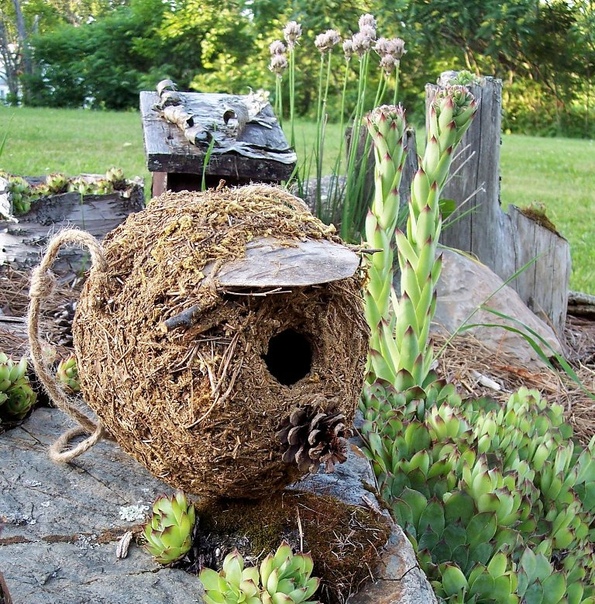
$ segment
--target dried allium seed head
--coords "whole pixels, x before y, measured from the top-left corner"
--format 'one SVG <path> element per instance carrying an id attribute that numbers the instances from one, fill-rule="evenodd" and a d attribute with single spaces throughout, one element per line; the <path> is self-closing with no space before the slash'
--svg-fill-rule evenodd
<path id="1" fill-rule="evenodd" d="M 276 40 L 270 44 L 269 49 L 271 55 L 282 54 L 286 53 L 286 47 L 284 43 L 280 40 Z"/>
<path id="2" fill-rule="evenodd" d="M 346 39 L 348 40 L 344 40 L 342 47 L 344 52 L 345 58 L 348 62 L 350 60 L 354 52 L 353 43 L 352 39 Z"/>
<path id="3" fill-rule="evenodd" d="M 374 50 L 382 57 L 388 54 L 392 54 L 390 52 L 391 45 L 390 47 L 390 42 L 386 37 L 381 37 L 376 40 L 376 42 L 374 46 Z"/>
<path id="4" fill-rule="evenodd" d="M 301 25 L 295 21 L 290 21 L 285 27 L 283 31 L 285 40 L 286 40 L 289 49 L 293 49 L 298 39 L 301 37 L 302 33 Z"/>
<path id="5" fill-rule="evenodd" d="M 288 68 L 288 62 L 286 56 L 283 54 L 274 54 L 271 58 L 269 65 L 269 69 L 278 76 L 281 76 L 283 72 Z"/>
<path id="6" fill-rule="evenodd" d="M 370 41 L 370 45 L 376 38 L 376 29 L 372 27 L 368 26 L 365 26 L 360 28 L 359 33 L 367 37 Z"/>
<path id="7" fill-rule="evenodd" d="M 315 45 L 321 53 L 325 53 L 331 51 L 334 46 L 338 45 L 341 41 L 341 37 L 338 31 L 330 29 L 325 32 L 316 36 L 315 41 Z"/>

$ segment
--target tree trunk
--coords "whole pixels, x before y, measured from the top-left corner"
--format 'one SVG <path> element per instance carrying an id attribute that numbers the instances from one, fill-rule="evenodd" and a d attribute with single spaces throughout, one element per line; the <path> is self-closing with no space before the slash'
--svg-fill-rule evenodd
<path id="1" fill-rule="evenodd" d="M 18 41 L 18 47 L 20 51 L 20 63 L 19 67 L 23 74 L 28 76 L 32 75 L 33 70 L 27 32 L 24 18 L 21 7 L 20 0 L 13 0 L 13 4 L 15 9 L 16 22 Z"/>
<path id="2" fill-rule="evenodd" d="M 18 98 L 18 73 L 17 58 L 15 54 L 10 50 L 8 37 L 4 21 L 0 19 L 0 53 L 4 66 L 4 78 L 8 87 L 10 96 L 15 100 Z"/>

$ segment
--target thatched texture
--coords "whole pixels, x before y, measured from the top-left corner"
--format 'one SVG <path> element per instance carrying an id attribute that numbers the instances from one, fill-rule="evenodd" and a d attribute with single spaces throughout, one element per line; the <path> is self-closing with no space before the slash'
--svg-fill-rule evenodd
<path id="1" fill-rule="evenodd" d="M 257 237 L 275 236 L 291 244 L 306 239 L 338 241 L 332 230 L 313 217 L 299 200 L 280 189 L 261 185 L 203 193 L 166 193 L 110 233 L 103 242 L 108 271 L 92 270 L 81 296 L 72 330 L 84 398 L 120 445 L 158 477 L 187 492 L 222 497 L 261 497 L 295 480 L 302 473 L 296 464 L 282 461 L 283 446 L 276 435 L 297 407 L 322 413 L 341 412 L 350 425 L 362 386 L 367 337 L 358 276 L 309 287 L 284 288 L 266 296 L 262 290 L 223 290 L 217 286 L 216 267 L 206 279 L 203 270 L 209 262 L 221 263 L 243 257 L 247 243 Z M 168 330 L 163 326 L 166 320 L 194 307 L 190 324 Z"/>

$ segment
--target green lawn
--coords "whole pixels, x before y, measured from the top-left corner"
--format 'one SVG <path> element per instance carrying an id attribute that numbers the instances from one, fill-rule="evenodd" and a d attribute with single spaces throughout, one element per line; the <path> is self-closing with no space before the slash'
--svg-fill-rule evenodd
<path id="1" fill-rule="evenodd" d="M 125 113 L 0 107 L 0 135 L 7 133 L 6 145 L 0 158 L 0 168 L 15 174 L 33 176 L 59 171 L 72 175 L 83 173 L 102 173 L 112 166 L 122 167 L 127 177 L 140 176 L 150 182 L 144 156 L 141 121 L 138 111 Z M 501 155 L 502 201 L 504 207 L 511 203 L 522 207 L 536 201 L 544 204 L 550 217 L 570 243 L 574 266 L 570 285 L 572 289 L 595 294 L 595 141 L 503 135 Z M 311 151 L 316 132 L 314 124 L 300 122 L 296 131 L 299 156 Z M 328 125 L 325 170 L 330 173 L 339 147 L 340 135 L 338 125 Z"/>

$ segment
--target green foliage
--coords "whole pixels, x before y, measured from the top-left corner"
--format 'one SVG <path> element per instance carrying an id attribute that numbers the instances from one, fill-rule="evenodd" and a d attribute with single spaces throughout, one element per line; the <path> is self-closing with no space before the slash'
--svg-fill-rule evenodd
<path id="1" fill-rule="evenodd" d="M 90 107 L 120 109 L 136 107 L 143 74 L 151 68 L 148 59 L 138 52 L 135 46 L 135 40 L 146 37 L 152 37 L 152 25 L 158 23 L 156 16 L 163 12 L 162 3 L 154 2 L 156 12 L 151 23 L 143 22 L 132 7 L 124 7 L 101 19 L 81 26 L 64 25 L 46 34 L 33 37 L 31 41 L 36 68 L 32 76 L 23 76 L 23 83 L 27 91 L 28 102 L 32 105 L 56 107 L 80 107 L 85 105 Z"/>
<path id="2" fill-rule="evenodd" d="M 378 479 L 382 495 L 413 544 L 421 564 L 440 598 L 448 602 L 561 602 L 592 603 L 595 599 L 595 555 L 593 549 L 595 538 L 595 437 L 584 451 L 573 442 L 571 429 L 564 421 L 562 407 L 547 403 L 538 392 L 522 388 L 511 396 L 505 408 L 488 399 L 463 401 L 455 394 L 427 404 L 423 415 L 402 403 L 401 395 L 378 384 L 368 390 L 363 400 L 365 419 L 363 430 L 367 443 L 367 451 Z"/>
<path id="3" fill-rule="evenodd" d="M 423 86 L 445 69 L 465 69 L 502 78 L 511 92 L 504 119 L 507 127 L 533 133 L 554 133 L 587 137 L 593 134 L 592 82 L 595 71 L 595 11 L 590 0 L 538 2 L 531 0 L 465 2 L 406 0 L 395 3 L 376 0 L 357 1 L 251 0 L 175 0 L 166 3 L 159 0 L 86 0 L 75 3 L 34 0 L 21 4 L 38 71 L 21 76 L 26 101 L 39 105 L 80 107 L 85 102 L 108 108 L 135 107 L 138 89 L 152 89 L 159 80 L 170 76 L 184 89 L 191 86 L 198 90 L 238 93 L 250 88 L 274 89 L 274 77 L 267 69 L 267 49 L 285 23 L 293 19 L 301 23 L 300 70 L 296 75 L 296 115 L 314 116 L 319 55 L 313 44 L 315 37 L 329 28 L 337 29 L 346 38 L 352 34 L 359 15 L 367 12 L 376 15 L 379 29 L 387 37 L 401 36 L 407 42 L 409 71 L 404 75 L 404 101 L 413 119 L 423 114 Z M 334 69 L 329 82 L 328 116 L 335 120 L 341 119 L 342 70 Z M 8 42 L 18 45 L 14 22 L 14 5 L 10 0 L 0 0 Z M 374 69 L 367 74 L 366 101 L 371 104 L 381 75 Z M 346 89 L 345 106 L 349 112 L 357 103 L 357 86 Z M 19 53 L 12 73 L 19 73 Z M 359 74 L 350 74 L 352 84 Z"/>
<path id="4" fill-rule="evenodd" d="M 162 564 L 169 564 L 183 557 L 190 549 L 192 545 L 192 534 L 195 523 L 195 510 L 194 505 L 189 503 L 183 493 L 178 491 L 173 497 L 161 496 L 153 503 L 152 516 L 144 528 L 143 534 L 146 540 L 146 548 L 156 561 Z"/>
<path id="5" fill-rule="evenodd" d="M 560 0 L 539 3 L 532 0 L 451 2 L 447 0 L 409 0 L 398 5 L 397 16 L 406 26 L 402 35 L 407 40 L 412 71 L 404 77 L 407 88 L 418 89 L 428 80 L 431 73 L 437 74 L 444 69 L 467 69 L 477 74 L 490 74 L 505 81 L 505 91 L 510 91 L 510 105 L 505 103 L 504 123 L 514 131 L 517 124 L 524 128 L 523 133 L 540 134 L 545 132 L 588 137 L 592 131 L 593 110 L 586 93 L 590 89 L 595 67 L 595 46 L 593 42 L 594 11 L 592 2 L 585 0 L 572 3 Z M 527 96 L 526 90 L 534 91 Z"/>
<path id="6" fill-rule="evenodd" d="M 5 423 L 10 423 L 22 420 L 27 414 L 36 402 L 36 395 L 31 387 L 27 374 L 27 361 L 24 356 L 17 364 L 4 353 L 0 352 L 0 427 Z"/>
<path id="7" fill-rule="evenodd" d="M 244 560 L 237 550 L 226 556 L 221 571 L 217 572 L 208 568 L 201 570 L 199 577 L 206 591 L 205 600 L 207 604 L 317 604 L 317 602 L 309 599 L 318 589 L 320 579 L 311 577 L 313 566 L 312 557 L 308 554 L 293 554 L 289 543 L 283 542 L 274 554 L 267 555 L 258 567 L 244 567 Z"/>

